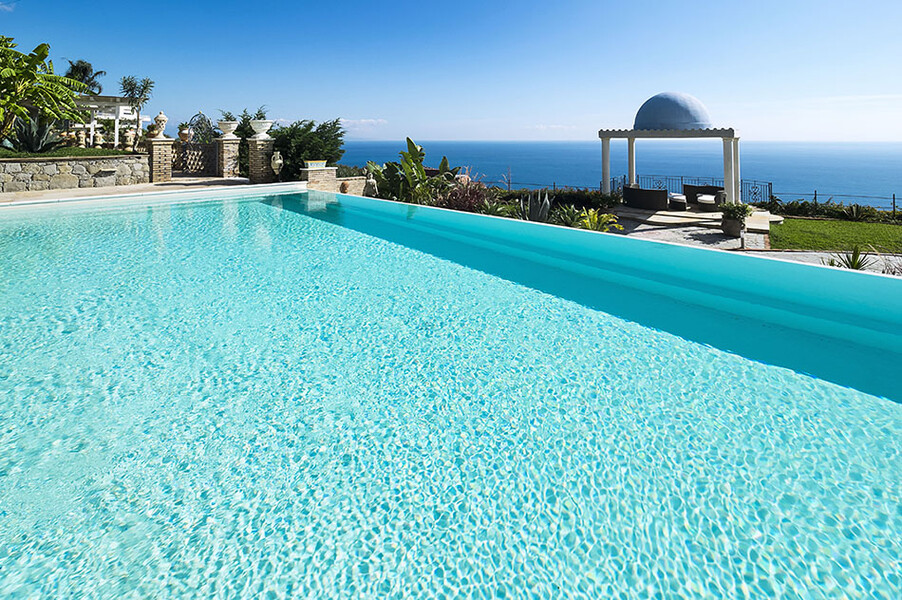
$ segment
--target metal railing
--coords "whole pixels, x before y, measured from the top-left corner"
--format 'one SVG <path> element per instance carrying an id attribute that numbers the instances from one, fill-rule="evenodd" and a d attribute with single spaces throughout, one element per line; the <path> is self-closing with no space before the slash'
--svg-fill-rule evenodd
<path id="1" fill-rule="evenodd" d="M 656 175 L 637 175 L 637 183 L 641 189 L 659 189 L 666 190 L 670 193 L 683 193 L 683 185 L 704 185 L 723 186 L 723 179 L 711 177 L 674 176 Z M 744 179 L 740 181 L 741 189 L 741 200 L 746 203 L 764 202 L 770 199 L 773 194 L 773 186 L 771 182 Z M 629 183 L 626 175 L 612 177 L 611 184 L 612 191 L 620 191 Z"/>

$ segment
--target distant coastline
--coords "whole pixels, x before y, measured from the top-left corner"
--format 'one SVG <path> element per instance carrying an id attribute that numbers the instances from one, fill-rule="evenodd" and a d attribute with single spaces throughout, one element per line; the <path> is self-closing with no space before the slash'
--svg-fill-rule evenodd
<path id="1" fill-rule="evenodd" d="M 902 206 L 902 143 L 814 142 L 742 142 L 742 178 L 771 181 L 776 195 L 786 200 L 803 198 L 811 200 L 816 190 L 819 200 L 833 199 L 847 204 L 856 202 L 884 208 L 890 208 L 892 194 L 896 193 L 897 205 Z M 428 164 L 436 163 L 446 154 L 452 164 L 468 166 L 487 181 L 500 184 L 509 170 L 515 186 L 549 186 L 598 187 L 601 179 L 600 141 L 554 142 L 526 141 L 509 142 L 416 140 L 425 148 Z M 637 169 L 640 174 L 722 177 L 722 156 L 719 142 L 707 141 L 650 141 L 637 143 Z M 363 166 L 368 159 L 382 162 L 396 159 L 404 141 L 346 141 L 342 163 Z M 626 143 L 613 142 L 612 175 L 625 174 L 627 169 Z"/>

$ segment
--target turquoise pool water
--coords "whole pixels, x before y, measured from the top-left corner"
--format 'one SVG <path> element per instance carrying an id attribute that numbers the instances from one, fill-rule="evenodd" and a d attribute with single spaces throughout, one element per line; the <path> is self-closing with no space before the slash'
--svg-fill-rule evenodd
<path id="1" fill-rule="evenodd" d="M 902 587 L 902 406 L 898 402 L 897 312 L 872 321 L 854 315 L 857 291 L 877 285 L 891 310 L 897 289 L 881 278 L 852 278 L 828 306 L 811 293 L 796 329 L 784 327 L 788 308 L 768 305 L 766 289 L 738 299 L 723 282 L 714 301 L 692 286 L 692 272 L 713 274 L 720 268 L 691 253 L 679 286 L 654 274 L 633 286 L 612 253 L 599 258 L 611 268 L 607 277 L 587 262 L 579 274 L 563 273 L 553 253 L 530 246 L 553 227 L 515 229 L 507 247 L 488 233 L 496 220 L 480 219 L 472 245 L 465 240 L 466 219 L 444 229 L 441 212 L 313 193 L 293 196 L 81 211 L 59 208 L 0 212 L 0 597 L 37 597 L 479 597 L 836 597 L 899 598 Z M 828 270 L 789 270 L 796 280 L 829 287 Z M 654 244 L 628 247 L 634 256 L 671 249 Z M 604 237 L 581 233 L 574 246 Z M 754 278 L 758 260 L 740 271 Z"/>

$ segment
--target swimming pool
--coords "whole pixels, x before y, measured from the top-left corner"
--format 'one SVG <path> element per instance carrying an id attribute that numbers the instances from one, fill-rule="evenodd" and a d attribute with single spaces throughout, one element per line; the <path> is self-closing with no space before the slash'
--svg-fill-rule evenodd
<path id="1" fill-rule="evenodd" d="M 899 392 L 900 281 L 878 277 L 351 197 L 311 193 L 95 208 L 40 207 L 0 211 L 0 596 L 153 596 L 506 597 L 697 597 L 847 596 L 897 598 L 902 587 L 902 409 Z"/>

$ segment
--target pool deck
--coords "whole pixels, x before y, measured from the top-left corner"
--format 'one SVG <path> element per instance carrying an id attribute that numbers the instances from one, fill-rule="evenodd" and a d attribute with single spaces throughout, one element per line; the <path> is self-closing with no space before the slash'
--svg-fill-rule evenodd
<path id="1" fill-rule="evenodd" d="M 668 226 L 693 226 L 720 229 L 721 212 L 703 212 L 693 208 L 682 211 L 657 211 L 641 209 L 625 206 L 618 206 L 613 210 L 621 220 L 630 220 L 653 225 Z M 783 222 L 783 218 L 765 211 L 757 211 L 745 220 L 748 232 L 767 234 L 771 224 L 779 224 Z"/>

